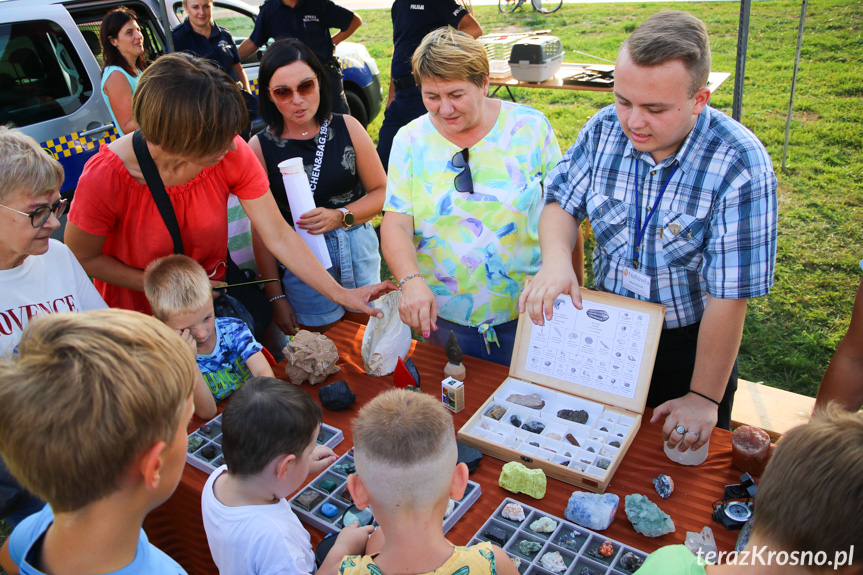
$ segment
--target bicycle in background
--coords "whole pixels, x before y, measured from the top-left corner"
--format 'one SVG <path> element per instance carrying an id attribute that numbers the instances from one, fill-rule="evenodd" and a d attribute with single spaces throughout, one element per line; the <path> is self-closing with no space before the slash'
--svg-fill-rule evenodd
<path id="1" fill-rule="evenodd" d="M 535 11 L 546 14 L 555 12 L 561 8 L 562 4 L 562 0 L 531 0 L 531 4 Z M 527 0 L 498 0 L 498 7 L 500 12 L 505 13 L 511 13 L 518 9 Z"/>

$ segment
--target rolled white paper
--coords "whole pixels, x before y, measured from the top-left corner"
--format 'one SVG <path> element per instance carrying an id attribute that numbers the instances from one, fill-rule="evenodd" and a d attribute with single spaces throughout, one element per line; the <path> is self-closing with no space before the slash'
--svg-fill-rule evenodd
<path id="1" fill-rule="evenodd" d="M 297 218 L 303 214 L 316 208 L 309 182 L 303 166 L 302 158 L 297 157 L 285 160 L 278 164 L 282 177 L 292 216 L 294 220 L 294 229 L 306 243 L 312 252 L 325 269 L 332 267 L 332 263 L 328 251 L 324 235 L 314 235 L 296 225 Z"/>

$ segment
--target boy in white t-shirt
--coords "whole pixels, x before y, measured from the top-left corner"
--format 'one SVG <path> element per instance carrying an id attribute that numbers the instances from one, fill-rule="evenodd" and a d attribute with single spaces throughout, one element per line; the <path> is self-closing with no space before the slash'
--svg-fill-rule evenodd
<path id="1" fill-rule="evenodd" d="M 215 470 L 206 483 L 202 495 L 202 512 L 210 550 L 221 575 L 278 575 L 310 574 L 315 572 L 315 560 L 308 533 L 293 512 L 286 498 L 299 488 L 309 475 L 320 472 L 337 459 L 332 450 L 316 443 L 322 419 L 321 407 L 305 392 L 276 378 L 254 377 L 235 393 L 222 416 L 222 446 L 226 465 Z M 359 527 L 355 524 L 343 529 L 318 572 L 324 575 L 334 575 L 344 555 L 363 553 L 372 527 Z"/>

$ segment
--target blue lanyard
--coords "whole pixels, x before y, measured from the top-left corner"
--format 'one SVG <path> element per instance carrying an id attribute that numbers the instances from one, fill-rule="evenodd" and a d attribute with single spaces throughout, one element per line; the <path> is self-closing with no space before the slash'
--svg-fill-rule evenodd
<path id="1" fill-rule="evenodd" d="M 638 269 L 639 265 L 639 253 L 641 244 L 651 219 L 654 215 L 665 192 L 667 187 L 678 168 L 678 163 L 675 161 L 673 168 L 664 182 L 652 208 L 648 213 L 642 227 L 641 220 L 641 213 L 639 191 L 639 176 L 638 165 L 640 161 L 638 158 L 634 158 L 634 166 L 635 176 L 634 180 L 635 190 L 636 218 L 636 244 L 634 250 L 634 256 L 632 262 L 633 269 Z"/>

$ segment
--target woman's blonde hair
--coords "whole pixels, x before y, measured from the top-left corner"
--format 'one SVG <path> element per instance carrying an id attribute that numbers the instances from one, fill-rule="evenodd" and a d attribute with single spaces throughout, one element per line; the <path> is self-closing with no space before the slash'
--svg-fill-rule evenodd
<path id="1" fill-rule="evenodd" d="M 426 35 L 412 56 L 412 69 L 416 84 L 420 87 L 423 79 L 434 79 L 446 81 L 468 81 L 482 89 L 490 73 L 488 58 L 482 45 L 470 35 L 450 27 L 444 27 L 433 31 Z"/>
<path id="2" fill-rule="evenodd" d="M 0 126 L 0 203 L 7 203 L 17 193 L 28 199 L 34 198 L 52 193 L 60 188 L 64 178 L 63 166 L 47 152 L 32 138 L 18 131 L 5 126 Z"/>

